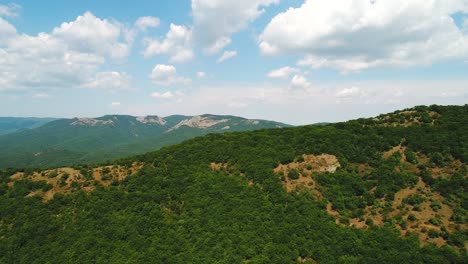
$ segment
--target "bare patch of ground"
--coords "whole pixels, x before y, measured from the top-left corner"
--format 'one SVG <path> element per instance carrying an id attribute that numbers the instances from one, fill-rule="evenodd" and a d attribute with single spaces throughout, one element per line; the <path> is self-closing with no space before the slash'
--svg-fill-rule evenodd
<path id="1" fill-rule="evenodd" d="M 365 220 L 372 220 L 373 224 L 378 226 L 383 225 L 386 219 L 393 219 L 397 229 L 399 229 L 402 237 L 410 233 L 417 233 L 422 244 L 433 243 L 438 246 L 442 246 L 447 245 L 447 241 L 441 236 L 431 238 L 428 232 L 438 232 L 440 235 L 444 230 L 450 233 L 460 229 L 465 230 L 468 228 L 468 224 L 457 224 L 452 218 L 454 213 L 452 208 L 443 196 L 439 193 L 434 191 L 420 178 L 415 186 L 402 189 L 396 193 L 392 201 L 388 201 L 384 198 L 380 199 L 372 206 L 366 206 L 364 217 L 359 218 L 351 218 L 348 225 L 357 228 L 364 229 L 369 228 Z M 417 164 L 413 164 L 406 161 L 405 153 L 406 147 L 399 145 L 382 154 L 386 160 L 398 151 L 402 156 L 400 165 L 396 167 L 396 170 L 402 170 L 416 174 L 420 173 L 420 169 Z M 427 167 L 434 178 L 441 177 L 449 177 L 463 166 L 466 166 L 458 160 L 454 160 L 446 163 L 443 167 Z M 339 212 L 333 210 L 333 204 L 328 201 L 327 208 L 328 214 L 336 217 L 336 223 L 342 225 L 339 221 L 342 217 Z M 350 164 L 361 176 L 373 169 L 370 167 L 359 167 L 365 165 L 357 164 Z M 429 164 L 430 160 L 428 157 L 420 153 L 416 153 L 419 164 Z M 417 205 L 411 205 L 406 199 L 413 196 L 418 196 L 422 198 L 422 202 Z M 468 250 L 468 242 L 465 246 Z M 375 188 L 369 191 L 374 192 Z"/>
<path id="2" fill-rule="evenodd" d="M 214 171 L 226 171 L 228 167 L 228 164 L 226 163 L 217 163 L 211 162 L 210 165 L 211 170 Z"/>
<path id="3" fill-rule="evenodd" d="M 301 160 L 292 162 L 288 164 L 281 164 L 273 170 L 276 174 L 280 175 L 288 193 L 297 190 L 310 190 L 314 193 L 316 197 L 321 198 L 322 196 L 316 188 L 317 184 L 313 178 L 313 174 L 323 173 L 326 172 L 333 173 L 341 166 L 337 160 L 336 156 L 327 154 L 317 155 L 310 155 L 304 154 Z M 296 175 L 294 178 L 292 174 Z"/>
<path id="4" fill-rule="evenodd" d="M 143 164 L 139 163 L 133 163 L 131 167 L 126 168 L 120 165 L 112 166 L 105 166 L 93 168 L 85 171 L 66 167 L 35 172 L 27 176 L 24 172 L 18 172 L 10 176 L 11 181 L 9 182 L 8 186 L 12 187 L 16 181 L 23 179 L 27 179 L 35 182 L 44 181 L 53 187 L 46 191 L 34 190 L 26 196 L 41 196 L 44 201 L 48 201 L 52 199 L 56 193 L 66 194 L 80 189 L 86 192 L 89 192 L 94 190 L 98 184 L 105 186 L 109 186 L 114 181 L 122 181 L 127 177 L 133 175 L 143 167 Z"/>
<path id="5" fill-rule="evenodd" d="M 383 155 L 384 159 L 387 159 L 397 152 L 399 152 L 401 155 L 401 159 L 400 161 L 402 162 L 406 160 L 406 157 L 404 153 L 406 149 L 406 147 L 401 146 L 403 145 L 399 145 L 394 147 L 388 151 L 384 152 Z"/>

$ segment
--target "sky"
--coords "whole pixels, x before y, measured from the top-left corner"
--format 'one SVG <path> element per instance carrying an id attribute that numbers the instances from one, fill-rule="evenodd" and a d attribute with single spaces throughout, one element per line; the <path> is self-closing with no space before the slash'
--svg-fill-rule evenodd
<path id="1" fill-rule="evenodd" d="M 35 117 L 98 117 L 106 114 L 151 115 L 167 116 L 172 115 L 225 114 L 279 121 L 295 125 L 341 121 L 362 117 L 369 117 L 399 109 L 425 104 L 462 105 L 468 103 L 468 0 L 216 0 L 100 1 L 82 0 L 0 1 L 0 116 Z"/>

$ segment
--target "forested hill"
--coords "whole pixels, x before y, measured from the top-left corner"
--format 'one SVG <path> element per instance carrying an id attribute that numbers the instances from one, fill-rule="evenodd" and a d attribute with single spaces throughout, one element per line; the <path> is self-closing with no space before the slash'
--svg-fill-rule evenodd
<path id="1" fill-rule="evenodd" d="M 468 263 L 467 248 L 468 192 L 467 188 L 468 134 L 468 105 L 460 106 L 421 106 L 375 117 L 335 124 L 208 135 L 142 155 L 124 159 L 97 167 L 80 166 L 39 171 L 3 171 L 0 195 L 0 263 L 51 263 L 74 262 L 113 263 L 350 263 Z"/>
<path id="2" fill-rule="evenodd" d="M 56 120 L 56 118 L 32 118 L 34 117 L 29 118 L 19 117 L 0 117 L 0 135 L 2 135 L 20 131 L 34 128 L 39 127 L 49 122 Z"/>
<path id="3" fill-rule="evenodd" d="M 241 117 L 212 115 L 190 116 L 175 115 L 166 117 L 150 116 L 140 117 L 120 115 L 108 115 L 97 118 L 82 118 L 62 119 L 50 122 L 40 127 L 0 136 L 0 168 L 19 167 L 42 167 L 65 166 L 78 163 L 95 163 L 147 152 L 194 137 L 211 133 L 219 133 L 281 127 L 285 127 L 289 125 L 271 121 L 246 119 Z"/>

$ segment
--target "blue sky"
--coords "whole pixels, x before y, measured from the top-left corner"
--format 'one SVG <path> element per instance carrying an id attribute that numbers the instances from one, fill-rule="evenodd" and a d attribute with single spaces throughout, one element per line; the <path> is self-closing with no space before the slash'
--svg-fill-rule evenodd
<path id="1" fill-rule="evenodd" d="M 309 0 L 238 0 L 136 1 L 29 1 L 0 1 L 0 116 L 96 117 L 107 114 L 156 115 L 187 114 L 227 114 L 275 120 L 293 124 L 304 124 L 326 121 L 337 121 L 382 113 L 421 104 L 466 104 L 468 97 L 468 0 L 462 0 Z"/>

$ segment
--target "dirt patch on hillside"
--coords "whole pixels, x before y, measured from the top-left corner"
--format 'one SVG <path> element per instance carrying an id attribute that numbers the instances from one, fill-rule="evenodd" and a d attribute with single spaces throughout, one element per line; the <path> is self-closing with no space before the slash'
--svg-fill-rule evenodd
<path id="1" fill-rule="evenodd" d="M 418 177 L 418 182 L 413 186 L 402 189 L 395 193 L 393 200 L 389 201 L 385 197 L 374 201 L 374 205 L 366 206 L 364 210 L 364 215 L 359 218 L 348 218 L 344 217 L 337 211 L 333 210 L 333 204 L 329 202 L 327 205 L 327 213 L 337 218 L 336 223 L 342 225 L 363 229 L 367 229 L 371 224 L 381 226 L 387 222 L 391 222 L 400 231 L 402 238 L 409 233 L 415 233 L 419 235 L 420 242 L 423 244 L 433 243 L 438 246 L 442 246 L 447 245 L 447 240 L 441 235 L 445 232 L 451 233 L 460 229 L 465 231 L 468 227 L 467 223 L 456 223 L 454 219 L 453 204 L 439 193 L 432 190 L 430 186 L 426 185 L 422 178 Z M 420 153 L 415 153 L 417 160 L 416 164 L 408 162 L 405 155 L 406 147 L 399 145 L 383 153 L 383 158 L 387 159 L 397 152 L 401 154 L 400 164 L 395 167 L 395 171 L 403 173 L 411 173 L 418 176 L 421 172 L 421 165 L 431 172 L 433 178 L 445 177 L 450 178 L 455 172 L 460 170 L 465 164 L 458 160 L 452 160 L 447 162 L 441 167 L 432 167 L 430 158 Z M 363 167 L 359 168 L 360 164 L 350 164 L 359 175 L 364 175 L 368 172 L 373 171 L 371 167 Z M 376 187 L 368 191 L 371 193 L 375 192 Z M 464 246 L 468 249 L 468 243 Z"/>
<path id="2" fill-rule="evenodd" d="M 66 194 L 74 191 L 81 190 L 88 192 L 93 191 L 97 185 L 108 186 L 115 181 L 119 182 L 124 180 L 127 177 L 135 174 L 143 167 L 143 163 L 135 163 L 128 167 L 124 167 L 119 165 L 113 166 L 105 166 L 88 169 L 79 170 L 67 167 L 41 171 L 26 175 L 24 172 L 18 172 L 10 176 L 11 181 L 8 184 L 11 188 L 17 180 L 27 179 L 36 182 L 43 181 L 52 186 L 45 191 L 41 190 L 34 190 L 26 196 L 38 196 L 42 197 L 44 201 L 48 201 L 52 199 L 56 193 Z"/>
<path id="3" fill-rule="evenodd" d="M 291 192 L 297 190 L 312 190 L 315 195 L 320 198 L 323 196 L 316 190 L 317 185 L 313 177 L 314 174 L 324 173 L 326 172 L 333 173 L 341 166 L 336 157 L 336 156 L 327 154 L 315 155 L 310 155 L 304 154 L 300 160 L 297 160 L 288 164 L 280 164 L 273 171 L 280 176 L 286 188 L 287 192 Z"/>
<path id="4" fill-rule="evenodd" d="M 214 171 L 227 171 L 228 167 L 228 164 L 226 163 L 217 163 L 211 162 L 210 165 L 211 170 Z"/>
<path id="5" fill-rule="evenodd" d="M 366 206 L 365 211 L 365 215 L 361 219 L 355 218 L 350 218 L 348 225 L 355 228 L 366 229 L 369 227 L 366 223 L 367 219 L 371 220 L 373 224 L 379 226 L 384 224 L 386 219 L 393 219 L 395 226 L 400 232 L 403 238 L 409 232 L 419 234 L 419 239 L 422 244 L 434 243 L 439 246 L 447 245 L 447 241 L 441 237 L 429 237 L 429 232 L 436 232 L 440 234 L 444 229 L 450 232 L 454 232 L 457 228 L 468 229 L 468 224 L 458 224 L 453 221 L 452 217 L 454 213 L 451 207 L 447 205 L 443 196 L 438 193 L 433 191 L 419 178 L 418 182 L 414 187 L 402 189 L 396 193 L 393 201 L 391 201 L 391 207 L 385 209 L 384 205 L 388 202 L 383 198 L 378 202 L 383 206 Z M 341 216 L 337 211 L 333 210 L 332 203 L 327 203 L 327 210 L 328 214 L 337 217 L 336 224 Z M 416 196 L 422 198 L 422 202 L 417 205 L 411 205 L 407 199 Z"/>
<path id="6" fill-rule="evenodd" d="M 390 157 L 394 154 L 398 152 L 401 154 L 401 159 L 400 161 L 402 162 L 406 160 L 405 151 L 406 151 L 406 147 L 401 146 L 403 145 L 398 145 L 387 151 L 383 153 L 383 157 L 384 159 L 388 159 Z"/>

